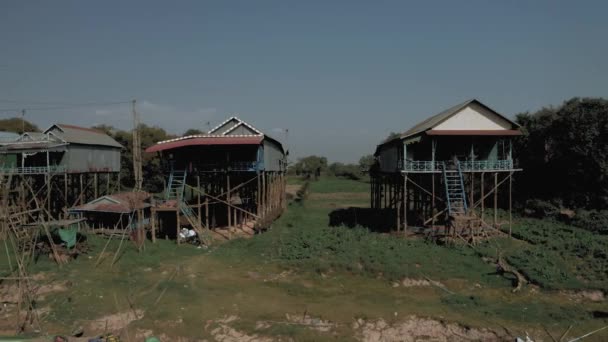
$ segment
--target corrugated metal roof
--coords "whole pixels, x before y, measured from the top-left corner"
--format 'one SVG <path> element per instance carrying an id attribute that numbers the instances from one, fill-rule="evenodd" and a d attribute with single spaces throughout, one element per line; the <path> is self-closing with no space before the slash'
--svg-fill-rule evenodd
<path id="1" fill-rule="evenodd" d="M 152 206 L 146 202 L 151 196 L 151 194 L 144 192 L 124 192 L 111 195 L 103 196 L 85 204 L 73 207 L 68 210 L 72 212 L 84 212 L 91 211 L 98 212 L 121 213 L 130 213 L 138 209 L 142 209 Z"/>
<path id="2" fill-rule="evenodd" d="M 13 142 L 15 141 L 19 138 L 19 134 L 12 132 L 10 132 L 0 131 L 0 144 L 4 144 Z"/>
<path id="3" fill-rule="evenodd" d="M 264 137 L 256 135 L 248 136 L 226 136 L 204 135 L 197 135 L 195 136 L 189 136 L 160 142 L 146 149 L 145 152 L 149 153 L 189 146 L 220 145 L 257 145 L 261 143 Z"/>
<path id="4" fill-rule="evenodd" d="M 24 142 L 19 142 L 7 144 L 4 145 L 0 148 L 0 152 L 4 151 L 29 150 L 35 149 L 36 150 L 64 150 L 63 146 L 68 145 L 65 143 L 54 141 L 26 141 Z"/>
<path id="5" fill-rule="evenodd" d="M 466 107 L 472 104 L 477 104 L 490 111 L 496 115 L 509 122 L 514 127 L 519 127 L 519 125 L 508 118 L 495 111 L 481 102 L 476 99 L 471 99 L 459 104 L 458 104 L 430 117 L 423 121 L 417 124 L 396 138 L 389 141 L 406 138 L 413 135 L 429 130 L 456 114 Z"/>
<path id="6" fill-rule="evenodd" d="M 44 134 L 51 132 L 62 140 L 69 143 L 90 145 L 107 146 L 119 148 L 123 148 L 118 142 L 108 135 L 103 132 L 94 129 L 64 124 L 56 124 L 45 130 Z"/>
<path id="7" fill-rule="evenodd" d="M 513 136 L 522 135 L 521 131 L 517 130 L 428 130 L 425 132 L 427 135 L 440 136 L 438 135 L 447 136 L 500 136 Z"/>

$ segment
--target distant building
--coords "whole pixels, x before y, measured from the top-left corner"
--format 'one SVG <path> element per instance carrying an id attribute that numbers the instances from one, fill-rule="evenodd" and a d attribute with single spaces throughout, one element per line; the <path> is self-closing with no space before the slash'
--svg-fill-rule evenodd
<path id="1" fill-rule="evenodd" d="M 43 132 L 27 132 L 15 137 L 11 135 L 0 141 L 0 174 L 2 181 L 11 182 L 10 188 L 24 198 L 18 199 L 10 197 L 16 203 L 28 203 L 40 210 L 44 209 L 53 216 L 64 216 L 66 208 L 83 203 L 99 196 L 112 193 L 120 187 L 121 152 L 123 147 L 111 137 L 104 133 L 94 129 L 63 124 L 54 124 Z"/>
<path id="2" fill-rule="evenodd" d="M 12 142 L 0 145 L 0 170 L 5 173 L 22 174 L 63 173 L 120 172 L 120 158 L 122 146 L 108 135 L 98 130 L 70 125 L 60 124 L 54 124 L 42 133 L 32 132 L 24 133 Z"/>

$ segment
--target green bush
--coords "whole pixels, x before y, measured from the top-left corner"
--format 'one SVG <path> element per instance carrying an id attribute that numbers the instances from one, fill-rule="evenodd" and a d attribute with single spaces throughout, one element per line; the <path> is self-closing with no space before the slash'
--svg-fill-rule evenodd
<path id="1" fill-rule="evenodd" d="M 607 235 L 608 233 L 608 210 L 578 210 L 576 214 L 571 223 L 576 226 L 596 233 Z"/>
<path id="2" fill-rule="evenodd" d="M 538 199 L 530 199 L 525 202 L 524 213 L 528 216 L 539 218 L 556 218 L 558 215 L 560 210 L 559 207 L 549 202 Z"/>

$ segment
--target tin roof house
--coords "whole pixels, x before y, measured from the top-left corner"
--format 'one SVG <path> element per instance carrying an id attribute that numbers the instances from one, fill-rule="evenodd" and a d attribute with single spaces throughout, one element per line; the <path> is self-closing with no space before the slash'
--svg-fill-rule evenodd
<path id="1" fill-rule="evenodd" d="M 286 153 L 281 143 L 240 118 L 232 116 L 204 134 L 186 136 L 159 142 L 146 150 L 147 153 L 157 153 L 164 164 L 168 174 L 164 196 L 164 203 L 153 209 L 159 213 L 169 211 L 180 212 L 189 225 L 200 232 L 204 228 L 214 228 L 223 227 L 227 229 L 245 225 L 261 225 L 279 214 L 285 203 L 283 194 L 285 183 L 284 175 L 287 165 Z"/>
<path id="2" fill-rule="evenodd" d="M 502 178 L 500 184 L 511 184 L 513 172 L 519 171 L 514 164 L 512 139 L 521 134 L 519 125 L 478 100 L 472 99 L 456 105 L 426 119 L 396 137 L 378 145 L 375 152 L 376 163 L 370 171 L 372 178 L 372 208 L 388 209 L 394 213 L 394 225 L 405 230 L 410 223 L 417 226 L 434 225 L 435 221 L 445 216 L 445 222 L 453 222 L 455 217 L 469 217 L 484 206 L 488 200 L 488 194 L 498 194 L 499 185 L 498 178 Z M 487 224 L 482 213 L 476 222 L 482 225 Z M 494 226 L 498 225 L 495 218 Z"/>

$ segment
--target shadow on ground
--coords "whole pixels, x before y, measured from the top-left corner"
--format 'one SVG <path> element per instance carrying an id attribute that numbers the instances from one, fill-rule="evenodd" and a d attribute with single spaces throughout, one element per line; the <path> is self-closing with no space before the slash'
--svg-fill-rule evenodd
<path id="1" fill-rule="evenodd" d="M 390 232 L 392 227 L 396 227 L 395 210 L 391 209 L 378 209 L 355 207 L 350 207 L 348 208 L 336 209 L 329 213 L 329 225 L 333 227 L 344 226 L 351 228 L 359 226 L 369 229 L 370 231 L 386 233 Z"/>

